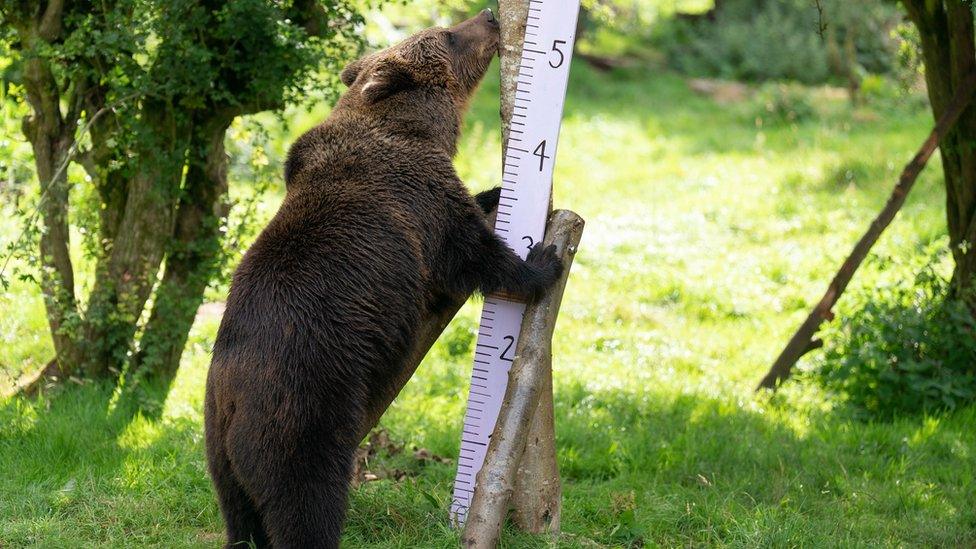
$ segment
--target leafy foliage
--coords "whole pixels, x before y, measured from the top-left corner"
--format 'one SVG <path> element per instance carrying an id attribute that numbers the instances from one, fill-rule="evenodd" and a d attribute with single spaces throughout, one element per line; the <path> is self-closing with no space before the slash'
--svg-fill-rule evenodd
<path id="1" fill-rule="evenodd" d="M 810 99 L 808 90 L 802 86 L 794 83 L 781 83 L 767 83 L 759 89 L 753 99 L 755 118 L 764 125 L 773 124 L 791 124 L 810 120 L 815 118 L 817 113 Z"/>
<path id="2" fill-rule="evenodd" d="M 670 63 L 677 69 L 691 74 L 758 81 L 786 79 L 809 83 L 823 82 L 833 77 L 841 77 L 843 69 L 832 58 L 832 50 L 849 32 L 856 45 L 856 60 L 861 71 L 886 73 L 896 66 L 896 41 L 889 38 L 889 31 L 897 19 L 897 9 L 879 0 L 853 3 L 825 1 L 823 29 L 818 26 L 818 11 L 811 0 L 725 0 L 710 18 L 699 18 L 693 21 L 675 20 L 660 37 L 660 43 L 667 53 Z M 825 29 L 830 33 L 822 35 Z"/>
<path id="3" fill-rule="evenodd" d="M 949 282 L 940 270 L 946 255 L 944 241 L 938 241 L 938 248 L 943 251 L 933 254 L 914 280 L 900 281 L 844 296 L 845 305 L 840 314 L 842 320 L 825 333 L 826 353 L 812 373 L 823 385 L 869 415 L 887 417 L 957 408 L 976 400 L 976 322 L 965 304 L 949 295 Z"/>
<path id="4" fill-rule="evenodd" d="M 208 284 L 221 269 L 227 232 L 225 134 L 237 117 L 313 100 L 330 101 L 338 97 L 340 68 L 360 49 L 363 3 L 356 0 L 235 0 L 230 2 L 118 0 L 106 2 L 34 5 L 0 0 L 0 17 L 11 24 L 0 31 L 4 91 L 25 123 L 24 132 L 34 150 L 37 173 L 46 173 L 33 213 L 26 213 L 24 236 L 7 247 L 41 272 L 59 364 L 65 372 L 79 369 L 94 377 L 119 373 L 129 359 L 174 371 L 195 311 Z M 75 296 L 71 263 L 67 229 L 48 239 L 47 246 L 63 253 L 54 261 L 49 254 L 29 254 L 39 230 L 40 242 L 67 218 L 83 237 L 87 269 L 96 274 L 87 295 Z M 83 165 L 87 176 L 62 177 L 71 164 Z M 254 176 L 255 190 L 266 189 L 267 175 Z M 152 315 L 140 326 L 147 304 L 152 305 Z M 161 266 L 165 266 L 164 278 L 156 280 Z"/>

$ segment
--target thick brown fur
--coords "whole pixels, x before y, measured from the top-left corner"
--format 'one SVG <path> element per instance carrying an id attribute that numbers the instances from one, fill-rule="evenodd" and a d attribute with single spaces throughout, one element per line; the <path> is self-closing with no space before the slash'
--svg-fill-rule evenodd
<path id="1" fill-rule="evenodd" d="M 523 262 L 492 233 L 483 214 L 497 207 L 498 189 L 472 197 L 454 172 L 452 161 L 466 104 L 497 49 L 498 27 L 489 11 L 451 28 L 426 30 L 393 47 L 353 62 L 341 75 L 349 88 L 327 120 L 298 139 L 291 149 L 286 166 L 287 195 L 279 211 L 246 254 L 236 271 L 214 349 L 207 385 L 205 412 L 208 465 L 227 526 L 228 546 L 244 542 L 273 547 L 338 547 L 345 512 L 348 486 L 363 410 L 387 391 L 409 355 L 421 319 L 452 296 L 502 291 L 531 297 L 556 280 L 562 268 L 552 249 L 534 249 Z"/>

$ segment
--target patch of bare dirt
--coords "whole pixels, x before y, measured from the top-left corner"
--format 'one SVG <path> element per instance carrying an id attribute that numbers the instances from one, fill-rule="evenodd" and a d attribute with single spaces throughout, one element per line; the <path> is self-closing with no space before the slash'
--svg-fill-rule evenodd
<path id="1" fill-rule="evenodd" d="M 375 458 L 381 456 L 392 457 L 404 452 L 404 444 L 393 441 L 386 430 L 381 429 L 372 432 L 365 443 L 358 448 L 355 459 L 352 483 L 353 487 L 369 482 L 386 479 L 398 482 L 409 476 L 417 475 L 416 467 L 412 467 L 408 470 L 385 467 L 379 464 Z M 413 450 L 412 458 L 417 466 L 422 467 L 429 463 L 438 463 L 449 464 L 454 463 L 452 459 L 436 455 L 425 448 L 415 448 Z"/>
<path id="2" fill-rule="evenodd" d="M 724 104 L 740 103 L 749 99 L 753 92 L 751 88 L 745 84 L 738 82 L 713 79 L 696 78 L 687 80 L 688 87 L 694 92 L 698 94 L 708 96 L 717 103 Z"/>

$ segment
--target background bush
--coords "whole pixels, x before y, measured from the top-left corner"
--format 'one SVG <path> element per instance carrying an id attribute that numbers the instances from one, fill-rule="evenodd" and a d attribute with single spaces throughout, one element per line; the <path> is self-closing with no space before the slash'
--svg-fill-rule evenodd
<path id="1" fill-rule="evenodd" d="M 945 252 L 939 252 L 919 270 L 914 279 L 871 287 L 845 295 L 838 322 L 832 323 L 824 335 L 826 352 L 813 371 L 814 377 L 844 400 L 871 416 L 881 417 L 955 409 L 976 399 L 976 323 L 962 301 L 950 297 L 948 280 L 944 274 Z M 936 249 L 945 250 L 945 242 L 940 242 Z M 913 272 L 907 269 L 895 269 L 896 272 Z"/>
<path id="2" fill-rule="evenodd" d="M 877 0 L 867 0 L 850 6 L 842 2 L 825 1 L 822 21 L 812 0 L 725 0 L 711 17 L 677 19 L 670 22 L 671 28 L 661 32 L 658 39 L 672 66 L 680 71 L 695 75 L 754 81 L 775 80 L 792 80 L 808 83 L 820 83 L 835 78 L 845 77 L 843 63 L 836 58 L 848 32 L 854 32 L 857 68 L 870 73 L 889 73 L 898 67 L 899 41 L 891 35 L 901 17 L 897 7 Z"/>
<path id="3" fill-rule="evenodd" d="M 780 82 L 763 84 L 757 91 L 752 100 L 753 117 L 765 125 L 789 124 L 811 120 L 816 118 L 818 114 L 810 97 L 809 91 L 804 87 L 794 83 Z"/>

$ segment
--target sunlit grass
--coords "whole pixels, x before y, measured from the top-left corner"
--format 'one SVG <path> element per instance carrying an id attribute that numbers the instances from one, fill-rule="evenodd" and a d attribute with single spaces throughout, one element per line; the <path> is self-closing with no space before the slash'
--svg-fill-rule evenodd
<path id="1" fill-rule="evenodd" d="M 561 547 L 653 545 L 810 546 L 966 546 L 976 544 L 976 481 L 976 410 L 970 408 L 945 416 L 865 424 L 852 419 L 815 387 L 796 382 L 773 398 L 753 396 L 752 388 L 884 200 L 900 170 L 932 123 L 926 112 L 888 105 L 855 117 L 844 101 L 813 94 L 818 116 L 795 124 L 757 124 L 755 104 L 722 106 L 690 92 L 682 79 L 672 74 L 622 70 L 605 76 L 577 63 L 573 73 L 555 174 L 555 206 L 577 210 L 588 222 L 562 310 L 554 347 L 558 454 L 565 488 Z M 203 382 L 217 320 L 208 316 L 195 325 L 178 379 L 159 419 L 105 409 L 107 387 L 78 388 L 51 400 L 3 402 L 0 411 L 0 545 L 218 546 L 222 525 L 205 472 L 201 422 Z M 375 466 L 406 470 L 406 480 L 371 482 L 353 492 L 345 541 L 348 547 L 451 547 L 458 542 L 445 517 L 454 466 L 413 461 L 409 453 L 379 458 Z M 470 342 L 480 304 L 468 304 L 382 422 L 394 439 L 445 456 L 456 456 L 470 359 Z M 2 368 L 18 370 L 26 359 L 40 365 L 50 354 L 41 302 L 34 287 L 18 281 L 2 298 L 0 322 Z M 500 169 L 496 80 L 488 80 L 473 105 L 456 165 L 474 191 L 498 184 Z M 882 254 L 910 254 L 945 234 L 940 172 L 929 167 L 878 249 Z M 288 131 L 272 132 L 279 158 L 292 138 L 325 114 L 295 115 Z M 506 532 L 506 547 L 545 547 L 544 540 Z M 282 191 L 276 187 L 267 198 L 273 205 Z M 871 284 L 875 277 L 858 277 L 853 284 Z M 4 236 L 16 227 L 4 219 Z"/>

